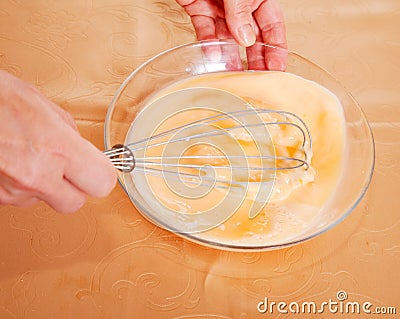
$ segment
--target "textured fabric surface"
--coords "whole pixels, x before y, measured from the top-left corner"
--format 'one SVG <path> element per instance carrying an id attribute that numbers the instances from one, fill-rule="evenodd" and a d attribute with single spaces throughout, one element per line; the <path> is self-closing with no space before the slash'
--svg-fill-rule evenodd
<path id="1" fill-rule="evenodd" d="M 27 209 L 0 206 L 0 318 L 219 318 L 311 318 L 309 314 L 280 314 L 275 306 L 272 313 L 259 313 L 257 305 L 268 297 L 270 301 L 291 303 L 340 301 L 339 291 L 347 293 L 347 301 L 373 304 L 370 311 L 379 311 L 380 307 L 396 307 L 400 313 L 400 241 L 399 192 L 400 182 L 400 4 L 398 0 L 300 0 L 296 1 L 282 0 L 290 49 L 303 55 L 329 71 L 350 91 L 365 112 L 372 128 L 376 144 L 376 168 L 370 188 L 362 201 L 346 220 L 318 238 L 290 248 L 264 253 L 235 253 L 218 251 L 193 244 L 152 225 L 137 212 L 121 188 L 117 187 L 109 197 L 99 200 L 92 199 L 76 214 L 60 215 L 43 204 Z M 81 133 L 102 150 L 105 113 L 114 93 L 125 77 L 144 61 L 163 50 L 196 39 L 189 18 L 173 0 L 77 0 L 59 1 L 37 0 L 0 0 L 0 67 L 34 84 L 51 99 L 70 112 L 77 121 Z M 345 313 L 332 314 L 326 308 L 321 317 L 336 318 L 356 317 Z M 375 318 L 395 318 L 388 315 L 370 315 Z"/>

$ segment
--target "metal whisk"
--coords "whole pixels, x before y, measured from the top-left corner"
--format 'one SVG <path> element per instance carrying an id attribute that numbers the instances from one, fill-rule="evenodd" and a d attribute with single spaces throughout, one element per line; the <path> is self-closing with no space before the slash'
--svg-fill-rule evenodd
<path id="1" fill-rule="evenodd" d="M 266 160 L 274 165 L 265 165 L 223 166 L 216 167 L 223 168 L 263 171 L 291 170 L 303 167 L 308 170 L 311 151 L 311 135 L 307 126 L 301 118 L 291 112 L 252 108 L 246 110 L 242 110 L 206 117 L 172 129 L 159 133 L 147 139 L 143 139 L 127 145 L 117 144 L 111 149 L 104 152 L 118 170 L 127 173 L 140 170 L 148 174 L 165 176 L 170 175 L 188 180 L 198 179 L 200 174 L 183 169 L 201 170 L 204 165 L 198 165 L 190 161 L 226 159 L 230 162 L 244 157 L 248 160 L 262 161 Z M 229 154 L 215 155 L 179 155 L 155 156 L 141 157 L 134 154 L 138 151 L 173 143 L 182 143 L 187 142 L 200 143 L 204 140 L 227 134 L 233 133 L 237 130 L 261 127 L 268 129 L 273 126 L 279 126 L 283 129 L 290 127 L 300 137 L 300 141 L 293 156 L 279 155 L 257 155 L 253 156 Z M 217 124 L 230 119 L 239 120 L 239 124 L 224 128 L 220 128 Z M 246 122 L 246 118 L 256 115 L 260 120 L 256 122 L 252 121 Z M 181 130 L 192 131 L 191 135 L 177 136 Z M 202 127 L 209 128 L 203 132 Z M 261 120 L 267 117 L 267 121 Z M 243 122 L 248 123 L 243 126 Z M 275 165 L 278 160 L 279 165 Z"/>

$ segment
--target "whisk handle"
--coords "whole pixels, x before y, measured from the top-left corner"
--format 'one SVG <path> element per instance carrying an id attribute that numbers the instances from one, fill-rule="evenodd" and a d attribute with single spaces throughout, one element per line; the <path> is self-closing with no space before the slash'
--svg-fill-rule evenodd
<path id="1" fill-rule="evenodd" d="M 114 167 L 122 172 L 126 173 L 130 173 L 134 169 L 136 164 L 134 156 L 132 152 L 129 148 L 122 144 L 116 144 L 110 149 L 103 152 L 110 160 Z"/>

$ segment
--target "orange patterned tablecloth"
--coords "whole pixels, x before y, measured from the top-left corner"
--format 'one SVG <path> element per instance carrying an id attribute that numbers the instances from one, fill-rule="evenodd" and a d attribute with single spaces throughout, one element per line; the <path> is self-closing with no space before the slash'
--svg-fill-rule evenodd
<path id="1" fill-rule="evenodd" d="M 77 214 L 61 215 L 43 205 L 25 209 L 0 206 L 0 318 L 169 318 L 182 319 L 213 318 L 217 319 L 238 318 L 398 318 L 400 311 L 400 196 L 400 2 L 396 0 L 300 0 L 296 1 L 282 0 L 290 48 L 316 62 L 336 76 L 358 101 L 369 119 L 376 141 L 376 167 L 371 186 L 362 202 L 346 220 L 320 237 L 290 248 L 264 253 L 242 253 L 224 252 L 198 246 L 157 228 L 145 220 L 134 208 L 121 188 L 117 187 L 109 197 L 99 200 L 91 199 Z M 83 135 L 99 147 L 103 148 L 103 124 L 106 110 L 117 87 L 135 67 L 162 50 L 194 40 L 194 33 L 188 17 L 173 0 L 72 0 L 66 1 L 26 0 L 0 0 L 0 68 L 5 69 L 36 85 L 50 98 L 73 114 Z M 331 301 L 332 310 L 326 305 L 320 314 L 307 314 L 308 308 L 296 312 L 296 305 L 308 307 L 313 303 L 320 306 Z M 348 314 L 339 306 L 351 303 L 367 307 L 355 315 Z M 392 312 L 395 308 L 398 314 L 367 314 L 364 310 L 374 312 Z M 289 312 L 281 313 L 276 305 L 280 302 L 287 303 L 280 308 Z M 266 297 L 271 308 L 264 313 Z"/>

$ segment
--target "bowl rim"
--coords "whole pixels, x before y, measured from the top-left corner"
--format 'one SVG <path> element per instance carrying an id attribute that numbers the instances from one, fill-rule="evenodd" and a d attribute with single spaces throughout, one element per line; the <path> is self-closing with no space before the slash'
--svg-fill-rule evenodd
<path id="1" fill-rule="evenodd" d="M 142 206 L 130 193 L 126 188 L 121 177 L 122 173 L 118 175 L 118 182 L 140 214 L 153 224 L 192 242 L 216 249 L 231 251 L 240 251 L 244 252 L 255 251 L 267 251 L 280 249 L 303 243 L 317 237 L 333 228 L 340 223 L 353 212 L 365 195 L 371 183 L 374 171 L 376 159 L 375 141 L 371 127 L 363 110 L 357 101 L 351 93 L 336 77 L 316 63 L 309 59 L 293 51 L 260 42 L 253 44 L 284 51 L 288 54 L 305 61 L 321 71 L 331 78 L 348 96 L 360 113 L 360 115 L 367 128 L 368 138 L 371 142 L 370 147 L 371 154 L 369 172 L 365 179 L 363 186 L 359 191 L 356 198 L 345 212 L 333 222 L 328 224 L 315 233 L 293 240 L 290 239 L 282 243 L 276 243 L 260 245 L 244 245 L 227 243 L 214 241 L 199 237 L 194 234 L 176 231 L 169 227 L 165 226 L 160 222 L 151 217 L 146 213 L 147 209 Z M 165 50 L 158 53 L 137 67 L 126 77 L 117 90 L 107 110 L 104 125 L 104 143 L 105 149 L 111 148 L 109 129 L 111 125 L 111 117 L 116 106 L 116 103 L 125 88 L 134 76 L 147 66 L 160 57 L 172 52 L 191 47 L 201 47 L 205 45 L 221 45 L 225 44 L 241 46 L 231 39 L 212 39 L 185 43 Z M 249 72 L 253 70 L 243 70 Z M 216 71 L 215 73 L 222 71 Z"/>

